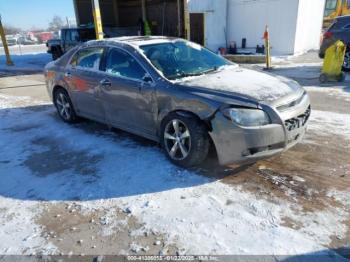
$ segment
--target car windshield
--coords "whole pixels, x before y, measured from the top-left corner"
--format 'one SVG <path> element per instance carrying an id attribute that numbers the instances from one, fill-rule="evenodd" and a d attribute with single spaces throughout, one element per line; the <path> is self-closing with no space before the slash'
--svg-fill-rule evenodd
<path id="1" fill-rule="evenodd" d="M 140 46 L 146 56 L 157 69 L 162 72 L 165 77 L 170 80 L 173 80 L 185 77 L 201 75 L 215 71 L 219 68 L 226 65 L 232 65 L 232 63 L 220 56 L 204 48 L 197 44 L 188 41 L 178 40 L 178 41 L 163 43 L 146 45 Z"/>

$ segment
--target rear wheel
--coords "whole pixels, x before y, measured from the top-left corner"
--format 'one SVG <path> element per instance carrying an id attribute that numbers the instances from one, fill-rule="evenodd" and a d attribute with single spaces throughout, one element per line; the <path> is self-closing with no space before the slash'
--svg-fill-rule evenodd
<path id="1" fill-rule="evenodd" d="M 172 113 L 163 121 L 162 128 L 162 135 L 161 139 L 163 147 L 166 152 L 167 157 L 175 164 L 184 167 L 189 167 L 197 165 L 204 161 L 208 154 L 210 145 L 206 126 L 198 119 L 193 116 L 184 116 Z"/>
<path id="2" fill-rule="evenodd" d="M 54 92 L 54 103 L 56 107 L 58 113 L 61 119 L 65 122 L 70 123 L 74 123 L 77 121 L 77 117 L 71 101 L 67 92 L 62 88 L 59 89 Z"/>

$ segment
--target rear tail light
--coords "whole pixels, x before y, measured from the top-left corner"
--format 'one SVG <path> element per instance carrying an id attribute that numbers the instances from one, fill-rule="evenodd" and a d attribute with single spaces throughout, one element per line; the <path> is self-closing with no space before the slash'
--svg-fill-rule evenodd
<path id="1" fill-rule="evenodd" d="M 333 33 L 331 32 L 325 32 L 323 36 L 323 39 L 328 39 L 332 37 L 333 35 Z"/>

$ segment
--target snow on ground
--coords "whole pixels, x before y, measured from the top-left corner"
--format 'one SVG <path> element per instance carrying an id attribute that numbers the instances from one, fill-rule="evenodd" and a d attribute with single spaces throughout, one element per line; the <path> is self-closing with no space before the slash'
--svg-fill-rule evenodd
<path id="1" fill-rule="evenodd" d="M 341 207 L 330 207 L 324 211 L 310 212 L 303 211 L 300 206 L 278 199 L 273 202 L 257 198 L 251 193 L 243 191 L 239 186 L 226 185 L 215 179 L 202 176 L 197 172 L 179 168 L 169 163 L 159 148 L 152 144 L 143 145 L 132 140 L 124 135 L 105 131 L 94 132 L 84 129 L 84 124 L 70 126 L 60 121 L 56 115 L 52 106 L 32 101 L 26 97 L 15 97 L 0 94 L 0 149 L 0 208 L 1 214 L 0 233 L 7 241 L 0 241 L 0 254 L 13 254 L 37 252 L 50 253 L 55 252 L 55 248 L 40 236 L 40 227 L 34 223 L 34 218 L 40 214 L 43 201 L 51 203 L 78 200 L 86 212 L 104 207 L 111 208 L 121 208 L 129 212 L 145 225 L 145 230 L 160 232 L 166 234 L 168 243 L 175 243 L 180 249 L 181 253 L 192 254 L 296 254 L 322 252 L 331 241 L 331 236 L 345 237 L 347 227 L 342 223 L 349 215 L 349 210 Z M 321 123 L 333 123 L 332 117 L 345 119 L 344 124 L 339 131 L 334 125 L 332 131 L 341 134 L 347 127 L 350 131 L 348 116 L 326 115 L 316 112 L 311 123 L 311 128 L 317 131 L 322 130 Z M 299 223 L 301 228 L 293 229 L 284 224 L 286 217 Z M 58 161 L 54 165 L 45 159 L 54 158 Z M 348 205 L 349 201 L 346 197 L 338 200 Z M 13 249 L 7 250 L 8 243 L 12 243 Z"/>
<path id="2" fill-rule="evenodd" d="M 304 87 L 307 91 L 312 92 L 322 92 L 327 96 L 331 96 L 337 99 L 343 99 L 346 101 L 350 101 L 350 88 L 348 87 L 341 86 L 339 87 L 329 87 L 311 86 L 306 86 L 308 87 Z M 350 113 L 350 108 L 349 111 L 348 113 Z"/>
<path id="3" fill-rule="evenodd" d="M 14 64 L 15 65 L 11 66 L 6 65 L 6 57 L 3 55 L 0 56 L 0 70 L 9 71 L 22 71 L 31 72 L 31 71 L 35 72 L 42 71 L 45 65 L 52 60 L 50 54 L 42 53 L 38 54 L 30 54 L 16 55 L 12 55 L 11 58 Z"/>
<path id="4" fill-rule="evenodd" d="M 311 123 L 309 129 L 314 131 L 318 133 L 318 134 L 331 136 L 334 135 L 344 137 L 349 143 L 350 148 L 350 114 L 344 114 L 323 111 L 313 110 L 312 115 Z M 350 108 L 348 112 L 350 113 Z"/>
<path id="5" fill-rule="evenodd" d="M 9 47 L 11 58 L 15 66 L 6 66 L 6 57 L 4 53 L 3 48 L 0 48 L 0 71 L 20 72 L 24 71 L 25 72 L 38 72 L 42 71 L 44 67 L 48 62 L 52 61 L 51 55 L 46 52 L 47 48 L 45 44 L 40 45 L 18 46 L 19 45 Z"/>

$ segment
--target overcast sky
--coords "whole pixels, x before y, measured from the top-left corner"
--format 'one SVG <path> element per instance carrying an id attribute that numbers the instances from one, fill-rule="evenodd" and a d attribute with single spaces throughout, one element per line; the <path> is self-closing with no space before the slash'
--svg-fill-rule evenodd
<path id="1" fill-rule="evenodd" d="M 58 15 L 65 19 L 66 17 L 71 18 L 75 17 L 73 4 L 73 0 L 0 0 L 0 15 L 2 16 L 2 20 L 3 24 L 19 27 L 23 29 L 40 28 L 46 29 L 49 23 L 54 15 Z"/>

